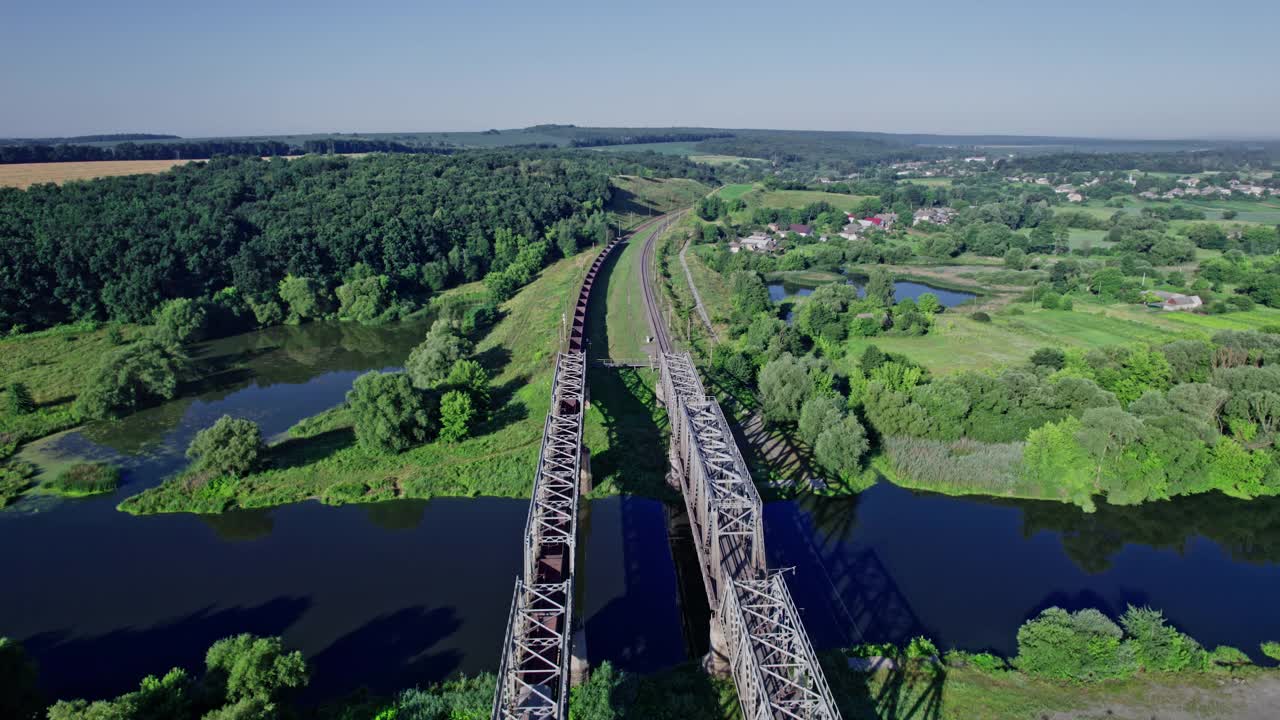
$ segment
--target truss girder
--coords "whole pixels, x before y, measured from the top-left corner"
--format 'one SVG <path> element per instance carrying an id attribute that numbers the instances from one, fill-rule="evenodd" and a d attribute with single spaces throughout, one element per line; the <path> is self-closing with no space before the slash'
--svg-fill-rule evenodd
<path id="1" fill-rule="evenodd" d="M 551 409 L 546 419 L 526 525 L 523 577 L 517 580 L 500 667 L 492 717 L 496 720 L 566 720 L 567 712 L 573 589 L 581 464 L 581 445 L 585 392 L 585 353 L 572 351 L 558 354 L 553 381 Z"/>
<path id="2" fill-rule="evenodd" d="M 765 572 L 761 499 L 716 399 L 706 395 L 689 355 L 664 353 L 659 358 L 664 397 L 671 424 L 671 470 L 682 489 L 709 600 L 724 630 L 730 665 L 746 720 L 837 720 L 840 716 L 820 666 L 782 577 Z"/>

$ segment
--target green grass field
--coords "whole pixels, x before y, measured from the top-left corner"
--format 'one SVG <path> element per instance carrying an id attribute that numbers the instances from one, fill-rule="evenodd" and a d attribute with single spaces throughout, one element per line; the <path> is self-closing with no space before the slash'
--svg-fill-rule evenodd
<path id="1" fill-rule="evenodd" d="M 747 183 L 743 184 L 732 184 L 724 186 L 720 189 L 718 194 L 723 198 L 730 201 L 740 198 L 753 189 L 754 185 Z"/>
<path id="2" fill-rule="evenodd" d="M 1082 249 L 1087 246 L 1098 249 L 1109 248 L 1116 244 L 1106 239 L 1107 231 L 1101 230 L 1088 230 L 1073 228 L 1070 230 L 1069 245 L 1071 249 L 1076 250 Z"/>
<path id="3" fill-rule="evenodd" d="M 748 198 L 749 204 L 758 204 L 764 207 L 775 208 L 801 208 L 814 203 L 825 202 L 836 208 L 847 212 L 853 210 L 862 201 L 872 196 L 836 194 L 819 191 L 799 190 L 778 190 L 774 191 L 766 191 L 760 194 L 758 203 L 752 203 L 752 198 Z"/>
<path id="4" fill-rule="evenodd" d="M 1023 304 L 1012 306 L 1023 310 L 1023 314 L 995 313 L 991 323 L 974 322 L 968 315 L 947 313 L 937 316 L 935 326 L 929 334 L 919 337 L 886 335 L 870 338 L 852 338 L 848 344 L 850 363 L 869 345 L 874 344 L 883 350 L 903 354 L 937 374 L 946 374 L 966 370 L 977 370 L 1026 361 L 1036 349 L 1049 346 L 1087 350 L 1103 346 L 1134 342 L 1163 343 L 1182 337 L 1212 334 L 1190 324 L 1182 326 L 1178 320 L 1165 317 L 1173 313 L 1153 313 L 1140 309 L 1130 310 L 1123 306 L 1101 306 L 1078 304 L 1073 311 L 1044 310 Z"/>
<path id="5" fill-rule="evenodd" d="M 595 290 L 595 299 L 589 310 L 588 326 L 592 344 L 590 354 L 593 358 L 607 356 L 616 359 L 633 359 L 645 357 L 647 351 L 646 338 L 650 333 L 640 280 L 640 266 L 644 241 L 655 231 L 652 228 L 633 237 L 607 265 L 604 273 L 605 287 Z M 607 347 L 599 347 L 602 341 Z"/>
<path id="6" fill-rule="evenodd" d="M 607 209 L 617 215 L 623 228 L 634 227 L 650 217 L 690 206 L 710 192 L 711 188 L 696 181 L 682 178 L 668 179 L 656 179 L 631 176 L 616 176 L 610 179 L 613 194 Z"/>
<path id="7" fill-rule="evenodd" d="M 905 179 L 904 182 L 932 187 L 951 187 L 953 184 L 953 178 L 937 177 L 932 178 L 913 178 Z"/>

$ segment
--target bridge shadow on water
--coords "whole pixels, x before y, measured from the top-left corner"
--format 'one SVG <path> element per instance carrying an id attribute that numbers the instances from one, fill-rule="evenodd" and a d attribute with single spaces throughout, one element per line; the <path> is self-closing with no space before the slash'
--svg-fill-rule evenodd
<path id="1" fill-rule="evenodd" d="M 431 653 L 429 649 L 458 630 L 462 623 L 454 608 L 427 608 L 419 606 L 407 608 L 375 618 L 358 629 L 336 640 L 312 659 L 313 672 L 308 692 L 314 699 L 337 696 L 364 687 L 376 693 L 391 693 L 405 688 L 426 685 L 452 675 L 462 663 L 462 653 L 453 649 Z M 352 668 L 360 668 L 358 673 L 351 672 Z"/>

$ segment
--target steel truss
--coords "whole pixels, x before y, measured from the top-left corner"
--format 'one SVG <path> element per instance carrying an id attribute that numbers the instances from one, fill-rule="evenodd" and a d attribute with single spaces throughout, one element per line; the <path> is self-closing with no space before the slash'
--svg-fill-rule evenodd
<path id="1" fill-rule="evenodd" d="M 724 592 L 719 614 L 728 642 L 730 664 L 745 718 L 752 720 L 802 719 L 807 720 L 833 720 L 840 717 L 835 702 L 786 586 L 780 575 L 775 573 L 760 580 L 734 580 L 731 592 Z"/>
<path id="2" fill-rule="evenodd" d="M 744 717 L 750 720 L 837 720 L 840 715 L 782 577 L 765 571 L 761 500 L 716 399 L 706 395 L 689 355 L 665 353 L 659 358 L 663 393 L 672 428 L 670 456 L 673 476 L 680 485 L 690 519 L 708 598 L 724 631 L 730 663 Z"/>
<path id="3" fill-rule="evenodd" d="M 552 388 L 552 406 L 546 421 L 525 534 L 524 577 L 517 580 L 500 666 L 492 717 L 501 720 L 565 720 L 567 711 L 573 588 L 581 463 L 581 442 L 585 392 L 585 355 L 581 352 L 559 353 Z"/>

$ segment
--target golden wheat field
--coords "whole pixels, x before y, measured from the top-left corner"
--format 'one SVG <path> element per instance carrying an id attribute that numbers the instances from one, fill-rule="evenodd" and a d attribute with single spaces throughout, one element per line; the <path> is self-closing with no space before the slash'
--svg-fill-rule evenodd
<path id="1" fill-rule="evenodd" d="M 60 184 L 72 180 L 83 180 L 101 177 L 163 172 L 177 165 L 184 164 L 191 160 L 134 160 L 132 161 L 99 161 L 9 164 L 0 165 L 0 187 L 10 187 L 25 188 L 33 184 L 51 182 Z"/>

